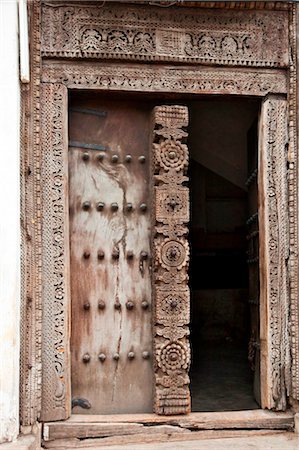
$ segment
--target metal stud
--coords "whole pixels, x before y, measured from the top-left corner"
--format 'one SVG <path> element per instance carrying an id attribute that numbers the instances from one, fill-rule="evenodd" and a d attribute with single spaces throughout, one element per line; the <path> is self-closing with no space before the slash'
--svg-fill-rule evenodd
<path id="1" fill-rule="evenodd" d="M 98 303 L 98 309 L 102 310 L 105 309 L 106 305 L 104 301 L 102 300 L 101 299 Z"/>
<path id="2" fill-rule="evenodd" d="M 142 354 L 142 358 L 145 359 L 149 359 L 150 355 L 151 354 L 147 351 L 143 351 Z"/>
<path id="3" fill-rule="evenodd" d="M 116 361 L 118 361 L 120 357 L 119 353 L 115 353 L 113 356 L 113 359 Z"/>
<path id="4" fill-rule="evenodd" d="M 145 251 L 141 251 L 140 255 L 140 259 L 143 260 L 147 260 L 148 258 L 148 253 Z"/>
<path id="5" fill-rule="evenodd" d="M 146 310 L 147 309 L 149 308 L 149 304 L 148 301 L 144 300 L 145 301 L 142 301 L 141 305 L 142 309 Z"/>
<path id="6" fill-rule="evenodd" d="M 135 357 L 134 351 L 133 353 L 132 351 L 128 353 L 128 358 L 129 360 L 133 360 Z"/>
<path id="7" fill-rule="evenodd" d="M 98 202 L 96 205 L 97 212 L 98 211 L 102 211 L 104 209 L 105 203 L 102 202 Z"/>
<path id="8" fill-rule="evenodd" d="M 86 211 L 90 209 L 91 207 L 91 203 L 89 201 L 85 201 L 84 203 L 83 201 L 82 208 L 82 209 Z"/>
<path id="9" fill-rule="evenodd" d="M 101 362 L 104 362 L 106 359 L 106 355 L 103 353 L 101 353 L 98 357 Z"/>
<path id="10" fill-rule="evenodd" d="M 85 302 L 83 306 L 84 310 L 89 310 L 90 308 L 90 303 L 89 302 Z"/>
<path id="11" fill-rule="evenodd" d="M 126 208 L 127 212 L 131 212 L 133 209 L 133 204 L 131 203 L 127 203 Z"/>
<path id="12" fill-rule="evenodd" d="M 84 259 L 89 259 L 90 257 L 90 252 L 88 251 L 84 251 L 83 255 Z"/>
<path id="13" fill-rule="evenodd" d="M 141 203 L 143 204 L 140 204 L 140 209 L 143 213 L 144 212 L 147 210 L 147 205 L 145 203 Z"/>
<path id="14" fill-rule="evenodd" d="M 121 304 L 118 302 L 117 301 L 114 305 L 114 307 L 116 310 L 120 310 L 121 308 Z"/>
<path id="15" fill-rule="evenodd" d="M 117 163 L 119 158 L 118 155 L 112 155 L 111 161 L 114 163 Z"/>
<path id="16" fill-rule="evenodd" d="M 130 300 L 126 302 L 126 307 L 128 310 L 132 310 L 134 307 L 134 302 Z"/>
<path id="17" fill-rule="evenodd" d="M 98 161 L 102 161 L 104 158 L 104 154 L 98 154 L 96 157 L 96 158 Z"/>
<path id="18" fill-rule="evenodd" d="M 111 210 L 113 211 L 117 211 L 118 209 L 118 204 L 116 203 L 112 203 L 111 206 Z"/>
<path id="19" fill-rule="evenodd" d="M 125 162 L 130 163 L 132 161 L 132 157 L 129 153 L 127 156 L 126 154 L 125 161 Z"/>
<path id="20" fill-rule="evenodd" d="M 119 250 L 113 250 L 112 254 L 112 258 L 116 260 L 119 259 Z"/>
<path id="21" fill-rule="evenodd" d="M 85 363 L 89 363 L 91 358 L 89 354 L 87 353 L 85 353 L 82 358 L 83 362 Z"/>
<path id="22" fill-rule="evenodd" d="M 129 250 L 129 252 L 128 250 L 126 256 L 128 260 L 131 259 L 133 259 L 134 255 L 133 251 Z"/>
<path id="23" fill-rule="evenodd" d="M 90 153 L 84 152 L 82 156 L 82 158 L 84 161 L 88 161 L 90 157 L 89 154 Z"/>
<path id="24" fill-rule="evenodd" d="M 171 159 L 175 159 L 176 155 L 176 152 L 174 151 L 170 151 L 168 154 L 169 158 Z"/>
<path id="25" fill-rule="evenodd" d="M 141 156 L 138 158 L 139 162 L 143 164 L 143 162 L 144 164 L 146 159 L 145 156 L 141 155 L 143 156 Z"/>
<path id="26" fill-rule="evenodd" d="M 99 260 L 105 259 L 104 258 L 105 254 L 103 250 L 99 250 L 97 256 Z"/>

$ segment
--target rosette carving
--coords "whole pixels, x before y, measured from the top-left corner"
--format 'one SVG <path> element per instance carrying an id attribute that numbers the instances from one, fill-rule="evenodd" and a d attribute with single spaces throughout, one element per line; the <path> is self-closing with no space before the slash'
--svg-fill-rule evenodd
<path id="1" fill-rule="evenodd" d="M 185 370 L 189 368 L 190 360 L 190 350 L 188 344 L 184 345 L 180 340 L 175 342 L 170 342 L 166 344 L 157 350 L 157 361 L 158 365 L 164 373 L 170 373 Z"/>
<path id="2" fill-rule="evenodd" d="M 188 153 L 187 146 L 179 141 L 177 140 L 167 139 L 161 143 L 155 145 L 155 149 L 156 163 L 162 167 L 163 169 L 167 171 L 171 169 L 175 169 L 176 171 L 180 171 L 187 167 L 188 163 Z"/>
<path id="3" fill-rule="evenodd" d="M 189 257 L 189 246 L 187 241 L 181 239 L 179 240 L 166 240 L 163 242 L 158 244 L 158 249 L 157 253 L 158 259 L 159 264 L 164 268 L 168 270 L 171 268 L 175 268 L 179 270 L 188 265 Z"/>

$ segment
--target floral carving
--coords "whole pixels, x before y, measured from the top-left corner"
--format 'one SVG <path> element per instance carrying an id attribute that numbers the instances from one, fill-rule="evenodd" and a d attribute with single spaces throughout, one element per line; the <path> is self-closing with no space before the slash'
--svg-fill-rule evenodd
<path id="1" fill-rule="evenodd" d="M 157 351 L 157 362 L 162 371 L 166 373 L 171 373 L 179 371 L 188 369 L 190 362 L 190 352 L 188 344 L 184 345 L 179 341 L 167 343 L 159 349 Z"/>
<path id="2" fill-rule="evenodd" d="M 156 290 L 156 308 L 155 312 L 156 316 L 156 321 L 166 326 L 172 323 L 180 326 L 187 325 L 190 319 L 190 306 L 189 289 L 176 289 L 171 292 L 168 290 L 164 290 L 158 287 Z"/>
<path id="3" fill-rule="evenodd" d="M 245 15 L 240 11 L 232 11 L 218 10 L 217 14 L 210 11 L 190 8 L 178 11 L 171 8 L 167 9 L 138 5 L 138 7 L 118 4 L 114 5 L 108 4 L 99 8 L 94 5 L 67 6 L 59 3 L 54 5 L 43 4 L 42 49 L 42 56 L 120 59 L 182 61 L 231 65 L 251 65 L 268 67 L 288 65 L 288 53 L 287 14 L 282 11 L 247 11 Z M 269 38 L 268 30 L 275 23 L 276 33 Z"/>
<path id="4" fill-rule="evenodd" d="M 157 164 L 162 166 L 165 170 L 174 169 L 179 172 L 188 165 L 188 155 L 187 146 L 176 140 L 167 139 L 160 144 L 155 144 L 155 153 L 157 161 Z"/>

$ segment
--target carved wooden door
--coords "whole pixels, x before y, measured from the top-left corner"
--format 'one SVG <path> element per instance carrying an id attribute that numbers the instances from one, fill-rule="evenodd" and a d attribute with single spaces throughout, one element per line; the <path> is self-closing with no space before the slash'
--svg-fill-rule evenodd
<path id="1" fill-rule="evenodd" d="M 72 316 L 71 321 L 71 368 L 73 413 L 101 414 L 151 412 L 153 407 L 152 390 L 153 379 L 152 360 L 150 249 L 149 164 L 150 109 L 141 102 L 116 101 L 93 97 L 83 97 L 72 102 L 70 110 L 69 142 L 70 212 L 70 248 Z"/>
<path id="2" fill-rule="evenodd" d="M 258 147 L 257 122 L 255 121 L 249 130 L 247 138 L 248 160 L 248 177 L 247 181 L 248 193 L 248 207 L 249 217 L 247 221 L 248 262 L 249 288 L 250 330 L 249 348 L 248 357 L 251 368 L 253 372 L 253 387 L 255 400 L 260 404 L 260 316 L 260 288 L 259 265 L 259 247 L 258 192 Z"/>

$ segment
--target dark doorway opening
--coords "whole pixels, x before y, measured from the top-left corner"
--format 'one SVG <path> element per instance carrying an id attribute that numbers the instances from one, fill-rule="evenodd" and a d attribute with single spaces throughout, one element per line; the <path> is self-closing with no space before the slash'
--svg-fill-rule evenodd
<path id="1" fill-rule="evenodd" d="M 258 335 L 252 336 L 253 331 L 258 334 L 259 325 L 258 300 L 258 276 L 253 276 L 249 264 L 255 264 L 254 272 L 258 273 L 258 233 L 252 233 L 252 224 L 257 224 L 257 136 L 257 121 L 259 106 L 258 101 L 245 99 L 209 99 L 190 104 L 190 123 L 189 132 L 191 215 L 190 230 L 191 258 L 190 277 L 191 303 L 191 332 L 192 364 L 190 373 L 192 406 L 192 411 L 219 411 L 252 409 L 259 408 L 258 402 L 259 366 L 257 362 Z M 250 233 L 255 235 L 255 256 L 250 251 Z M 255 298 L 255 309 L 252 310 L 252 294 Z"/>

